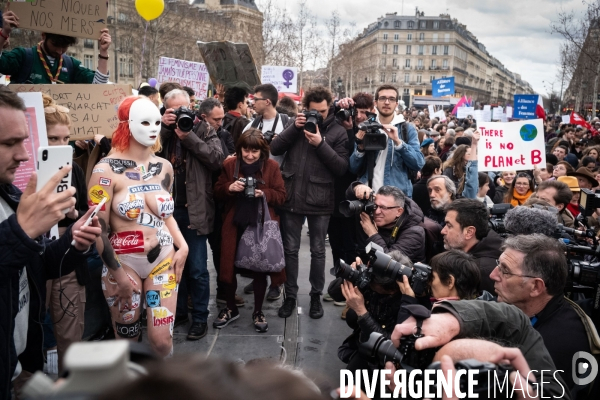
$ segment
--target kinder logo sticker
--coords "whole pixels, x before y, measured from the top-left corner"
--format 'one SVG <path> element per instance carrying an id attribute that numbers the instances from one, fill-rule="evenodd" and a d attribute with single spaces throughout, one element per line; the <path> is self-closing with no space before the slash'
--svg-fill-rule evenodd
<path id="1" fill-rule="evenodd" d="M 140 174 L 136 172 L 126 172 L 125 174 L 128 179 L 139 181 L 140 179 Z"/>
<path id="2" fill-rule="evenodd" d="M 126 323 L 132 322 L 134 319 L 135 315 L 135 311 L 131 311 L 124 313 L 122 316 L 123 321 Z"/>
<path id="3" fill-rule="evenodd" d="M 123 324 L 115 322 L 116 327 L 116 331 L 119 336 L 123 338 L 134 338 L 138 336 L 140 332 L 141 322 L 139 319 L 137 322 L 130 324 Z"/>
<path id="4" fill-rule="evenodd" d="M 159 241 L 160 247 L 169 246 L 173 244 L 173 237 L 167 232 L 162 230 L 158 230 L 156 234 Z"/>
<path id="5" fill-rule="evenodd" d="M 163 307 L 152 308 L 152 322 L 154 327 L 169 326 L 174 323 L 174 316 L 167 308 Z"/>
<path id="6" fill-rule="evenodd" d="M 100 177 L 99 180 L 99 185 L 104 186 L 110 186 L 111 184 L 111 179 L 106 178 L 102 177 Z"/>
<path id="7" fill-rule="evenodd" d="M 149 308 L 153 308 L 160 307 L 160 302 L 161 296 L 159 292 L 155 291 L 151 290 L 153 291 L 147 291 L 146 296 L 146 303 Z"/>
<path id="8" fill-rule="evenodd" d="M 158 217 L 165 218 L 173 214 L 174 210 L 174 202 L 172 196 L 156 195 L 157 208 L 158 212 Z"/>
<path id="9" fill-rule="evenodd" d="M 142 193 L 149 192 L 158 191 L 162 190 L 160 185 L 152 184 L 145 184 L 143 185 L 129 186 L 128 189 L 129 192 L 134 194 L 137 193 Z"/>
<path id="10" fill-rule="evenodd" d="M 112 234 L 109 238 L 110 242 L 116 254 L 120 254 L 139 253 L 144 252 L 144 242 L 143 233 L 140 231 L 128 231 Z"/>
<path id="11" fill-rule="evenodd" d="M 138 217 L 137 221 L 139 225 L 147 226 L 152 228 L 156 228 L 160 229 L 164 226 L 164 222 L 162 220 L 155 216 L 151 214 L 142 212 Z"/>
<path id="12" fill-rule="evenodd" d="M 170 269 L 172 260 L 168 258 L 161 263 L 155 267 L 149 275 L 150 278 L 152 278 L 156 275 L 165 273 Z"/>

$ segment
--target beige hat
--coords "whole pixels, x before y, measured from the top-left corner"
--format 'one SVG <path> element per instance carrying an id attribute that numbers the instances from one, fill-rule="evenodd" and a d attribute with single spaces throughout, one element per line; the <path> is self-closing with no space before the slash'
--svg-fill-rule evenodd
<path id="1" fill-rule="evenodd" d="M 579 192 L 581 191 L 577 178 L 573 176 L 562 176 L 557 178 L 557 181 L 563 182 L 564 183 L 569 187 L 572 192 Z"/>

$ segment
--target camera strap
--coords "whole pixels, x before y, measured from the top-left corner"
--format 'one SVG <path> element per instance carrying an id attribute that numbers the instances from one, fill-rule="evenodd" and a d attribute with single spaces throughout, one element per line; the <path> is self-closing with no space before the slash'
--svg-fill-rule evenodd
<path id="1" fill-rule="evenodd" d="M 392 228 L 392 233 L 390 237 L 392 239 L 387 243 L 386 243 L 388 246 L 396 241 L 398 237 L 400 228 L 402 225 L 406 217 L 406 213 L 404 213 L 396 220 L 393 230 Z"/>

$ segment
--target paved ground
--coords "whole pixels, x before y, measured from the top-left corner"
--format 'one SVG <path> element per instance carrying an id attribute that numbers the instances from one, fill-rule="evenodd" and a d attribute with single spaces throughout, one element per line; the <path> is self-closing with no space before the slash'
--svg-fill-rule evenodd
<path id="1" fill-rule="evenodd" d="M 308 279 L 310 261 L 309 242 L 305 227 L 302 236 L 300 255 L 300 269 L 298 301 L 299 305 L 297 312 L 287 319 L 282 319 L 277 316 L 277 311 L 281 304 L 281 300 L 273 302 L 264 301 L 263 310 L 270 328 L 266 334 L 257 333 L 254 328 L 251 317 L 254 302 L 253 295 L 243 294 L 243 287 L 251 281 L 238 276 L 238 292 L 246 301 L 246 305 L 240 308 L 240 318 L 221 330 L 212 328 L 212 323 L 218 311 L 216 300 L 215 270 L 209 253 L 209 270 L 211 274 L 211 292 L 209 324 L 209 331 L 206 337 L 197 341 L 187 341 L 186 336 L 189 325 L 176 328 L 174 334 L 174 353 L 202 352 L 214 357 L 225 357 L 232 360 L 246 362 L 258 358 L 265 358 L 283 361 L 287 364 L 302 368 L 312 375 L 322 380 L 322 384 L 336 387 L 339 380 L 339 370 L 344 366 L 337 356 L 337 350 L 345 338 L 352 332 L 340 316 L 343 307 L 334 306 L 332 302 L 323 302 L 325 314 L 322 319 L 314 320 L 308 316 L 310 286 Z M 327 246 L 326 282 L 325 289 L 333 278 L 328 272 L 333 264 L 329 246 Z"/>

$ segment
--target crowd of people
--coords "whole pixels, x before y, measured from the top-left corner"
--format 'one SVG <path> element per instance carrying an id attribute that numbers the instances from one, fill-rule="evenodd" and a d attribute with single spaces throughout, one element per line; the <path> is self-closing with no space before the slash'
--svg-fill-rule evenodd
<path id="1" fill-rule="evenodd" d="M 593 261 L 600 223 L 600 209 L 595 207 L 593 190 L 600 186 L 600 119 L 594 118 L 591 129 L 561 123 L 550 116 L 545 122 L 546 164 L 527 171 L 478 172 L 478 121 L 457 118 L 449 110 L 442 122 L 427 111 L 400 107 L 398 87 L 388 85 L 348 98 L 335 99 L 327 87 L 308 88 L 300 104 L 280 95 L 272 84 L 261 84 L 250 91 L 237 87 L 218 87 L 216 96 L 199 102 L 193 90 L 168 81 L 156 89 L 145 86 L 118 106 L 119 127 L 109 136 L 71 143 L 84 162 L 73 166 L 72 188 L 57 194 L 52 189 L 71 167 L 67 166 L 37 193 L 35 174 L 22 194 L 12 183 L 18 166 L 29 158 L 24 142 L 28 135 L 23 102 L 10 90 L 0 87 L 0 229 L 2 252 L 2 356 L 2 398 L 10 398 L 11 386 L 17 392 L 34 372 L 43 368 L 45 342 L 41 327 L 48 321 L 56 344 L 60 370 L 67 346 L 82 339 L 88 265 L 102 264 L 101 285 L 116 338 L 139 341 L 146 323 L 148 341 L 155 354 L 163 358 L 173 355 L 173 327 L 188 324 L 188 341 L 205 338 L 209 323 L 221 330 L 238 319 L 245 299 L 236 294 L 238 273 L 253 280 L 242 291 L 255 296 L 252 323 L 259 334 L 270 327 L 262 309 L 264 301 L 283 300 L 277 316 L 291 318 L 297 306 L 299 268 L 309 268 L 310 297 L 309 318 L 324 318 L 323 300 L 345 306 L 342 316 L 353 333 L 340 345 L 339 356 L 350 370 L 384 368 L 358 349 L 376 332 L 398 344 L 401 338 L 422 327 L 423 337 L 416 341 L 418 350 L 441 347 L 434 359 L 444 364 L 470 357 L 490 362 L 515 361 L 514 368 L 560 371 L 548 382 L 547 391 L 563 398 L 598 398 L 595 385 L 577 383 L 572 356 L 579 352 L 600 354 L 596 312 L 589 292 L 567 298 L 582 275 L 573 274 L 573 243 L 590 249 L 587 255 L 577 254 L 579 262 Z M 94 73 L 66 60 L 67 38 L 44 33 L 24 82 L 106 83 L 109 77 L 105 56 Z M 359 267 L 371 257 L 366 245 L 374 245 L 410 271 L 420 263 L 430 264 L 425 285 L 417 290 L 407 275 L 400 279 L 375 273 L 364 286 L 338 277 L 325 289 L 327 240 L 333 256 L 335 270 Z M 268 220 L 279 222 L 274 241 L 281 243 L 284 261 L 279 268 L 264 269 L 262 265 L 245 266 L 237 256 L 240 246 L 248 246 L 248 233 Z M 49 146 L 69 144 L 70 111 L 43 97 Z M 0 55 L 0 72 L 22 75 L 23 48 Z M 217 274 L 218 315 L 209 315 L 208 245 Z M 310 234 L 310 266 L 299 264 L 302 228 L 306 223 Z M 107 51 L 111 39 L 106 30 L 99 39 L 101 56 Z M 102 200 L 104 205 L 89 227 L 82 224 Z M 61 238 L 51 241 L 44 234 L 58 223 Z M 18 19 L 10 12 L 4 14 L 5 26 L 18 26 Z M 356 211 L 348 213 L 339 204 L 349 200 Z M 11 29 L 3 28 L 1 46 Z"/>

